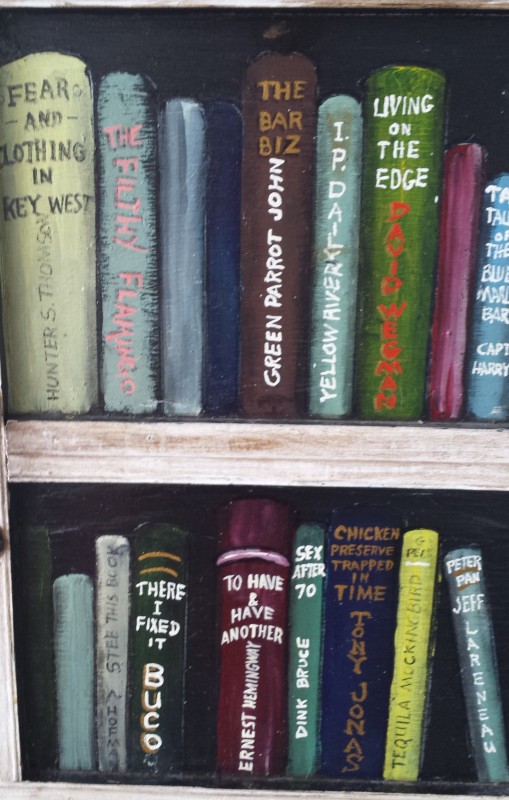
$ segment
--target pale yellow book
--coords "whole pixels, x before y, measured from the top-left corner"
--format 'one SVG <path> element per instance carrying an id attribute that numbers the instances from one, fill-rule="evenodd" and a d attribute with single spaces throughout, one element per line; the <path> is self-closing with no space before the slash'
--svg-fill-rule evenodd
<path id="1" fill-rule="evenodd" d="M 85 412 L 97 403 L 96 273 L 93 110 L 91 88 L 85 63 L 78 58 L 54 52 L 33 53 L 0 68 L 0 234 L 2 317 L 9 412 L 14 413 L 55 412 L 69 414 Z"/>
<path id="2" fill-rule="evenodd" d="M 426 701 L 433 642 L 433 623 L 437 574 L 439 536 L 435 531 L 420 529 L 404 533 L 399 579 L 399 591 L 395 643 L 394 673 L 391 688 L 384 768 L 383 777 L 388 780 L 414 781 L 418 778 L 421 760 L 426 708 Z"/>

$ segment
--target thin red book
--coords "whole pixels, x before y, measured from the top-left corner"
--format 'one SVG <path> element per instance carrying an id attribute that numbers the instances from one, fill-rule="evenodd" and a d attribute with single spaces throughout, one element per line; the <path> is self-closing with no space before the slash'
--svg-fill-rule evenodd
<path id="1" fill-rule="evenodd" d="M 458 419 L 462 412 L 464 393 L 464 368 L 472 284 L 475 268 L 482 193 L 484 181 L 484 152 L 480 144 L 460 144 L 448 150 L 445 155 L 437 285 L 432 333 L 429 387 L 429 413 L 431 420 L 446 421 Z"/>

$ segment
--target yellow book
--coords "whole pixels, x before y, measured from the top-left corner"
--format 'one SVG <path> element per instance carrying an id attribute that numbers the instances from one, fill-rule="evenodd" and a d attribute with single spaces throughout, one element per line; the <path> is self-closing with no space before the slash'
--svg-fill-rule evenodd
<path id="1" fill-rule="evenodd" d="M 0 236 L 2 315 L 9 412 L 14 413 L 32 413 L 45 412 L 72 413 L 87 412 L 97 401 L 96 271 L 93 116 L 91 87 L 85 64 L 78 58 L 53 52 L 43 52 L 29 55 L 0 68 Z"/>
<path id="2" fill-rule="evenodd" d="M 419 773 L 425 718 L 427 688 L 432 646 L 433 623 L 438 557 L 438 535 L 435 531 L 420 529 L 404 533 L 399 581 L 399 594 L 395 641 L 395 655 L 393 679 L 391 689 L 384 769 L 384 779 L 411 781 L 417 779 Z"/>

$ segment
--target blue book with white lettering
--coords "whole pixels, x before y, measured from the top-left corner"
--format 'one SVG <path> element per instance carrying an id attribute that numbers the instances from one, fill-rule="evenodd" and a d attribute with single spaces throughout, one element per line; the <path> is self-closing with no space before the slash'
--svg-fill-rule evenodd
<path id="1" fill-rule="evenodd" d="M 328 775 L 346 777 L 381 778 L 383 769 L 389 696 L 394 656 L 394 634 L 397 603 L 397 587 L 401 540 L 401 520 L 397 513 L 384 510 L 357 508 L 334 513 L 330 524 L 326 547 L 326 582 L 324 616 L 325 624 L 323 654 L 321 740 L 321 773 Z"/>
<path id="2" fill-rule="evenodd" d="M 509 209 L 509 174 L 505 172 L 487 184 L 482 213 L 482 224 L 473 302 L 473 309 L 468 350 L 467 387 L 467 413 L 472 419 L 498 422 L 509 419 L 509 339 L 507 334 L 509 322 L 509 244 L 506 240 L 507 226 L 506 219 Z"/>

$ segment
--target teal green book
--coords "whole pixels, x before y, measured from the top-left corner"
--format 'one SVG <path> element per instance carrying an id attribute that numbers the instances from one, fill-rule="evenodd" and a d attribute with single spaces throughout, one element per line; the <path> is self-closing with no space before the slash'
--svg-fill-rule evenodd
<path id="1" fill-rule="evenodd" d="M 156 156 L 157 152 L 154 90 L 142 76 L 119 72 L 106 75 L 100 83 L 98 99 L 98 130 L 100 209 L 99 240 L 99 269 L 102 299 L 102 355 L 101 386 L 105 411 L 135 414 L 153 413 L 157 409 L 159 377 L 159 318 L 157 233 Z"/>
<path id="2" fill-rule="evenodd" d="M 187 608 L 187 532 L 173 525 L 146 523 L 136 528 L 133 555 L 130 637 L 130 682 L 131 692 L 130 767 L 131 771 L 158 774 L 181 772 L 183 767 L 183 727 Z"/>
<path id="3" fill-rule="evenodd" d="M 361 228 L 362 279 L 359 289 L 360 324 L 358 341 L 357 410 L 360 418 L 397 420 L 420 419 L 424 409 L 427 355 L 438 235 L 438 203 L 441 187 L 445 78 L 439 71 L 412 66 L 389 66 L 376 71 L 367 81 L 364 110 L 365 130 L 363 161 Z"/>
<path id="4" fill-rule="evenodd" d="M 95 765 L 94 706 L 94 647 L 93 582 L 87 574 L 67 574 L 57 578 L 53 585 L 54 631 L 54 645 L 55 651 L 59 766 L 60 770 L 93 770 Z"/>
<path id="5" fill-rule="evenodd" d="M 476 547 L 466 547 L 449 552 L 444 559 L 445 574 L 449 589 L 453 622 L 459 659 L 460 672 L 466 708 L 471 747 L 479 781 L 488 782 L 500 782 L 509 780 L 504 723 L 496 657 L 494 635 L 488 598 L 485 585 L 483 560 L 481 550 Z"/>
<path id="6" fill-rule="evenodd" d="M 322 641 L 323 589 L 325 573 L 324 552 L 324 529 L 316 524 L 301 524 L 296 532 L 292 552 L 292 572 L 290 586 L 289 629 L 289 678 L 288 723 L 288 759 L 287 774 L 293 776 L 308 776 L 316 773 L 319 753 L 319 723 Z"/>
<path id="7" fill-rule="evenodd" d="M 342 417 L 351 413 L 352 403 L 359 250 L 359 216 L 362 143 L 362 121 L 360 104 L 353 98 L 345 95 L 331 96 L 320 105 L 318 113 L 315 195 L 312 322 L 310 354 L 309 399 L 309 413 L 317 417 Z"/>

